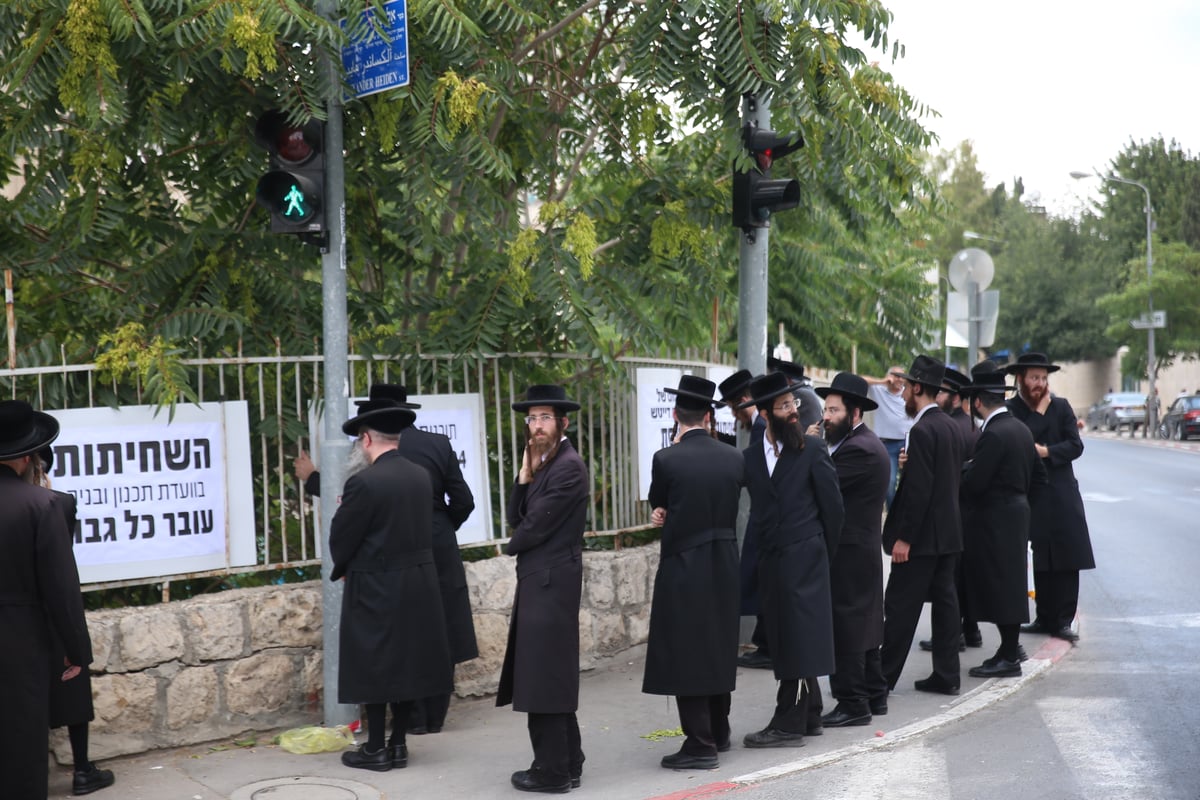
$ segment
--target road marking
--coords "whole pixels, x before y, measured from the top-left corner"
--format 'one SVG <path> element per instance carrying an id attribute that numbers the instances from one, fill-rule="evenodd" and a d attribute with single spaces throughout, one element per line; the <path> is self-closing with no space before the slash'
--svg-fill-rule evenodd
<path id="1" fill-rule="evenodd" d="M 1088 786 L 1093 798 L 1147 798 L 1161 796 L 1163 786 L 1167 784 L 1164 766 L 1144 737 L 1130 734 L 1141 724 L 1125 699 L 1118 697 L 1057 697 L 1037 702 L 1037 707 L 1062 756 L 1062 763 L 1081 777 L 1080 785 Z"/>
<path id="2" fill-rule="evenodd" d="M 1190 614 L 1175 614 L 1119 618 L 1106 618 L 1104 621 L 1149 626 L 1159 628 L 1175 629 L 1188 628 L 1200 628 L 1200 612 Z"/>
<path id="3" fill-rule="evenodd" d="M 1120 496 L 1116 496 L 1098 492 L 1082 492 L 1082 498 L 1086 501 L 1105 503 L 1118 503 L 1127 501 L 1131 498 Z"/>

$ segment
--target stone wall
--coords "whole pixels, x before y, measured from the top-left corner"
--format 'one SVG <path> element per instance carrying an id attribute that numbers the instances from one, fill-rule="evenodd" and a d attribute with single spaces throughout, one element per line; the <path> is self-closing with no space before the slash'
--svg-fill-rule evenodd
<path id="1" fill-rule="evenodd" d="M 323 704 L 321 586 L 317 581 L 302 584 L 235 590 L 157 606 L 88 612 L 88 622 L 93 644 L 92 684 L 96 716 L 90 730 L 90 755 L 98 759 L 225 738 L 245 732 L 320 723 Z M 591 669 L 601 660 L 647 641 L 652 584 L 658 561 L 658 545 L 614 551 L 586 553 L 580 619 L 581 669 Z M 481 657 L 457 666 L 456 690 L 459 697 L 495 693 L 505 650 L 509 615 L 515 590 L 515 559 L 501 557 L 465 564 Z M 70 748 L 63 728 L 51 738 L 58 761 L 70 764 Z"/>

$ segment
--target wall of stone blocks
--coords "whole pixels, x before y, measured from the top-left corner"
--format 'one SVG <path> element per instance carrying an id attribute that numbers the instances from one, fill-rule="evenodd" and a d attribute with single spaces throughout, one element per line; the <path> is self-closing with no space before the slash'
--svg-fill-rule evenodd
<path id="1" fill-rule="evenodd" d="M 319 581 L 300 584 L 234 590 L 156 606 L 87 612 L 93 646 L 92 683 L 96 716 L 90 730 L 90 751 L 94 760 L 227 738 L 245 733 L 320 723 L 322 711 L 322 601 Z M 660 551 L 657 545 L 585 554 L 580 621 L 581 669 L 591 669 L 603 660 L 647 641 L 652 588 Z M 461 697 L 489 695 L 496 691 L 507 639 L 508 620 L 515 589 L 515 558 L 500 557 L 466 564 L 480 656 L 456 669 L 456 694 Z M 52 735 L 52 747 L 60 763 L 71 763 L 65 728 Z"/>

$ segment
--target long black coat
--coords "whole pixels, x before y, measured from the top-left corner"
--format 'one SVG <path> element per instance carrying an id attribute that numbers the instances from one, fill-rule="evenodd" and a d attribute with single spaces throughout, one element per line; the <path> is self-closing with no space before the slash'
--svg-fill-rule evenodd
<path id="1" fill-rule="evenodd" d="M 582 586 L 582 546 L 590 484 L 585 464 L 569 441 L 562 441 L 554 457 L 537 471 L 530 484 L 513 484 L 507 515 L 513 530 L 506 552 L 517 557 L 517 590 L 510 621 L 506 653 L 497 694 L 498 707 L 512 703 L 515 711 L 537 713 L 570 713 L 577 710 L 579 690 L 579 629 L 578 618 Z"/>
<path id="2" fill-rule="evenodd" d="M 883 569 L 880 555 L 883 511 L 891 474 L 889 454 L 876 434 L 864 424 L 850 431 L 832 454 L 842 496 L 845 515 L 839 543 L 831 566 L 831 583 L 835 644 L 838 652 L 861 653 L 881 645 L 883 637 Z"/>
<path id="3" fill-rule="evenodd" d="M 453 663 L 459 663 L 479 656 L 466 576 L 455 532 L 471 514 L 475 506 L 473 495 L 461 472 L 460 465 L 446 436 L 412 427 L 403 432 L 397 449 L 400 454 L 428 471 L 432 486 L 433 555 L 437 572 L 448 639 Z M 315 471 L 305 480 L 305 492 L 314 497 L 320 497 L 320 473 Z"/>
<path id="4" fill-rule="evenodd" d="M 755 522 L 753 508 L 751 508 L 744 531 L 740 557 L 740 614 L 754 616 L 760 613 L 758 578 L 759 535 Z M 756 414 L 750 431 L 749 446 L 760 446 L 766 426 L 765 417 L 761 414 Z"/>
<path id="5" fill-rule="evenodd" d="M 962 531 L 959 498 L 962 465 L 966 456 L 963 433 L 938 407 L 932 406 L 910 428 L 906 451 L 907 457 L 891 508 L 884 523 L 883 542 L 884 551 L 890 555 L 897 539 L 908 542 L 911 556 L 945 555 L 962 552 Z"/>
<path id="6" fill-rule="evenodd" d="M 751 497 L 752 509 L 760 534 L 759 580 L 762 611 L 776 679 L 787 680 L 829 674 L 835 667 L 830 579 L 830 561 L 836 552 L 843 521 L 842 499 L 834 466 L 822 439 L 806 435 L 804 450 L 785 449 L 771 474 L 760 442 L 745 449 L 745 480 Z"/>
<path id="7" fill-rule="evenodd" d="M 426 469 L 432 482 L 433 504 L 433 553 L 441 594 L 452 661 L 456 664 L 478 657 L 478 650 L 466 575 L 455 533 L 474 510 L 475 505 L 472 493 L 463 476 L 449 439 L 443 435 L 410 427 L 402 436 L 398 449 L 401 455 Z"/>
<path id="8" fill-rule="evenodd" d="M 1045 414 L 1039 414 L 1028 406 L 1018 395 L 1008 401 L 1007 406 L 1011 413 L 1028 427 L 1035 442 L 1047 446 L 1048 456 L 1042 460 L 1048 476 L 1048 486 L 1034 491 L 1030 498 L 1031 509 L 1030 540 L 1034 557 L 1034 569 L 1038 571 L 1067 571 L 1095 568 L 1095 563 L 1083 503 L 1071 462 L 1083 455 L 1083 447 L 1073 410 L 1065 399 L 1053 396 Z"/>
<path id="9" fill-rule="evenodd" d="M 953 410 L 949 415 L 950 419 L 958 426 L 964 438 L 965 452 L 970 453 L 979 435 L 979 430 L 976 426 L 973 417 L 961 407 Z"/>
<path id="10" fill-rule="evenodd" d="M 67 654 L 57 632 L 53 639 L 49 669 L 51 677 L 50 686 L 50 718 L 49 727 L 54 728 L 93 721 L 94 709 L 89 669 L 85 666 L 76 678 L 64 682 L 59 679 L 63 670 L 63 661 Z M 70 542 L 74 542 L 74 532 L 77 520 L 77 502 L 75 497 L 69 493 L 54 491 L 54 498 L 64 517 Z M 77 569 L 73 576 L 74 585 L 79 591 L 79 579 Z M 83 633 L 88 634 L 86 626 Z M 90 634 L 88 644 L 90 650 Z"/>
<path id="11" fill-rule="evenodd" d="M 963 562 L 964 582 L 972 615 L 978 621 L 1005 624 L 1028 622 L 1027 552 L 1030 511 L 1028 496 L 1032 484 L 1046 484 L 1046 474 L 1028 429 L 1007 411 L 991 417 L 977 440 L 970 459 L 964 465 L 961 489 L 965 524 Z"/>
<path id="12" fill-rule="evenodd" d="M 665 507 L 667 512 L 661 539 L 661 554 L 653 594 L 643 687 L 645 693 L 681 696 L 706 696 L 733 692 L 736 682 L 736 659 L 739 631 L 738 554 L 735 529 L 744 464 L 742 455 L 735 449 L 707 435 L 704 430 L 687 431 L 676 445 L 658 451 L 653 458 L 649 500 L 652 508 Z"/>
<path id="13" fill-rule="evenodd" d="M 52 491 L 25 482 L 10 467 L 0 464 L 0 681 L 5 697 L 0 706 L 0 793 L 8 800 L 45 800 L 47 793 L 47 766 L 50 676 L 47 666 L 51 656 L 52 638 L 56 633 L 70 662 L 86 670 L 92 659 L 74 558 L 62 508 L 55 501 Z M 64 667 L 60 662 L 56 679 L 60 679 Z"/>
<path id="14" fill-rule="evenodd" d="M 413 700 L 453 691 L 452 670 L 432 549 L 432 490 L 428 473 L 393 450 L 382 453 L 373 464 L 346 481 L 341 503 L 332 520 L 329 545 L 333 563 L 332 579 L 347 577 L 341 612 L 338 702 L 350 704 Z"/>

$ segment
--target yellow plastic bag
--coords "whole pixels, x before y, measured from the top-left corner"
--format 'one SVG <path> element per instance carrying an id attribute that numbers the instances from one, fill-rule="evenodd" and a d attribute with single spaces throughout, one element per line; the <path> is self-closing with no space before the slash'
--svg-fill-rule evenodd
<path id="1" fill-rule="evenodd" d="M 339 726 L 332 728 L 310 726 L 287 730 L 279 735 L 279 745 L 286 751 L 297 754 L 309 754 L 327 752 L 336 752 L 355 744 L 353 736 L 347 726 Z"/>

